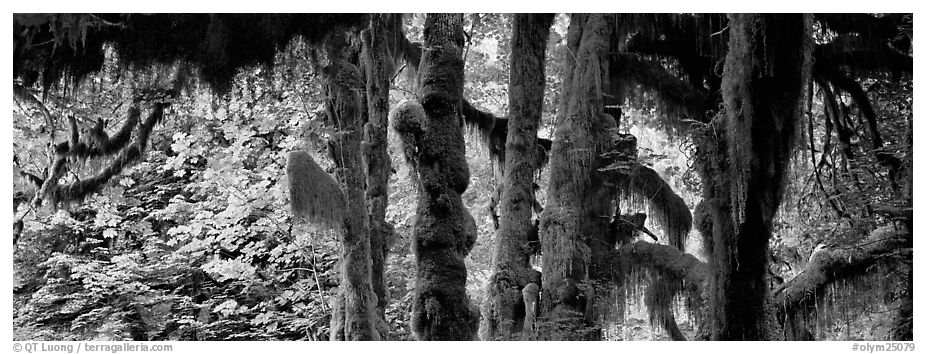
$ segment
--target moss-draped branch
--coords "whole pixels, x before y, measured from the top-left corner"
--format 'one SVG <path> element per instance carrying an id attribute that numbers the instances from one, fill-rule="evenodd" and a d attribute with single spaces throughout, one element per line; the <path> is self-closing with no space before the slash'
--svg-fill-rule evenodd
<path id="1" fill-rule="evenodd" d="M 811 256 L 802 272 L 773 289 L 771 298 L 772 308 L 779 323 L 784 326 L 785 338 L 795 339 L 787 334 L 798 332 L 787 326 L 795 324 L 786 320 L 797 316 L 806 317 L 817 311 L 816 300 L 826 295 L 829 285 L 839 281 L 863 276 L 874 266 L 907 259 L 912 256 L 912 244 L 911 233 L 905 229 L 888 225 L 876 229 L 856 243 L 817 248 Z M 702 296 L 701 301 L 706 301 L 706 290 L 710 280 L 709 265 L 691 254 L 683 252 L 671 246 L 652 243 L 643 240 L 619 246 L 616 255 L 625 263 L 682 280 L 688 296 Z"/>

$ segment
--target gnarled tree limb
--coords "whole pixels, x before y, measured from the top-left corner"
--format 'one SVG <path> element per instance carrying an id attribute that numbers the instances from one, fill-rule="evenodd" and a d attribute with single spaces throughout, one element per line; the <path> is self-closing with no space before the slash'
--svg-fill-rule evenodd
<path id="1" fill-rule="evenodd" d="M 624 179 L 625 182 L 618 186 L 624 195 L 629 195 L 632 200 L 641 202 L 653 209 L 652 218 L 665 229 L 670 244 L 684 252 L 687 236 L 692 224 L 692 215 L 687 205 L 682 198 L 675 193 L 665 180 L 654 170 L 641 164 L 637 164 Z"/>
<path id="2" fill-rule="evenodd" d="M 896 229 L 893 225 L 881 227 L 871 232 L 867 237 L 857 244 L 837 247 L 825 247 L 817 249 L 811 256 L 803 272 L 784 283 L 773 291 L 774 301 L 777 305 L 779 314 L 795 310 L 810 311 L 815 310 L 817 296 L 822 295 L 825 290 L 826 285 L 838 280 L 856 276 L 867 271 L 870 267 L 888 259 L 899 251 L 904 254 L 913 245 L 910 233 L 904 230 Z"/>
<path id="3" fill-rule="evenodd" d="M 825 293 L 827 285 L 839 280 L 857 276 L 866 272 L 874 265 L 895 260 L 897 256 L 908 257 L 912 255 L 912 241 L 910 232 L 892 225 L 877 228 L 861 241 L 851 245 L 826 247 L 818 249 L 813 253 L 804 270 L 793 278 L 783 283 L 772 292 L 772 308 L 780 323 L 785 322 L 785 339 L 802 339 L 794 336 L 802 331 L 787 326 L 797 325 L 784 320 L 798 317 L 802 319 L 816 311 L 816 299 Z M 682 280 L 690 297 L 701 293 L 701 300 L 706 301 L 706 290 L 710 280 L 709 265 L 690 254 L 682 252 L 671 246 L 639 241 L 618 247 L 616 255 L 624 262 Z"/>

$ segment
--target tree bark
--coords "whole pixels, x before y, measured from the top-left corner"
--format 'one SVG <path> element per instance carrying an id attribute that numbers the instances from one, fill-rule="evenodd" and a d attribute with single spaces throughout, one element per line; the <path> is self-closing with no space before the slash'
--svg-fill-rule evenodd
<path id="1" fill-rule="evenodd" d="M 341 280 L 338 293 L 334 302 L 331 324 L 331 340 L 377 340 L 381 338 L 376 325 L 376 296 L 372 289 L 369 217 L 364 196 L 366 188 L 366 178 L 362 161 L 361 146 L 364 122 L 362 91 L 362 83 L 359 68 L 348 60 L 351 51 L 360 49 L 348 42 L 347 34 L 339 31 L 332 35 L 326 44 L 327 65 L 324 69 L 327 82 L 328 99 L 326 103 L 329 123 L 338 130 L 328 144 L 335 161 L 337 178 L 345 192 L 346 210 L 341 229 L 340 241 L 342 246 L 340 265 Z"/>
<path id="2" fill-rule="evenodd" d="M 765 319 L 767 253 L 772 221 L 779 205 L 800 112 L 800 100 L 809 75 L 811 21 L 808 15 L 778 15 L 736 14 L 730 16 L 730 40 L 724 68 L 722 87 L 725 112 L 723 123 L 727 142 L 715 158 L 728 160 L 730 164 L 704 172 L 705 184 L 714 189 L 707 197 L 712 197 L 713 239 L 714 249 L 711 260 L 712 278 L 711 306 L 713 321 L 712 340 L 760 340 L 768 338 Z"/>
<path id="3" fill-rule="evenodd" d="M 389 110 L 389 87 L 394 68 L 393 57 L 388 46 L 390 37 L 397 35 L 389 30 L 389 26 L 396 20 L 393 14 L 372 14 L 369 28 L 363 32 L 363 58 L 365 71 L 368 120 L 363 129 L 364 139 L 361 145 L 366 179 L 366 189 L 365 196 L 370 217 L 370 236 L 372 271 L 372 288 L 377 297 L 376 310 L 379 317 L 385 325 L 385 311 L 388 304 L 388 297 L 385 279 L 385 262 L 388 252 L 388 242 L 393 236 L 394 230 L 385 218 L 388 201 L 388 184 L 391 167 L 391 161 L 387 152 L 387 126 Z M 388 328 L 382 328 L 381 335 L 385 338 Z"/>
<path id="4" fill-rule="evenodd" d="M 601 155 L 612 148 L 611 131 L 616 125 L 614 119 L 604 113 L 604 102 L 602 92 L 607 92 L 608 53 L 613 20 L 610 16 L 599 14 L 577 14 L 572 16 L 567 36 L 567 47 L 574 56 L 567 55 L 563 92 L 564 98 L 556 119 L 556 127 L 550 159 L 550 177 L 547 195 L 549 199 L 541 216 L 540 233 L 543 254 L 542 305 L 545 325 L 553 327 L 542 330 L 553 339 L 597 339 L 598 331 L 585 327 L 589 320 L 587 302 L 594 297 L 589 278 L 602 278 L 614 269 L 595 266 L 597 257 L 610 255 L 610 250 L 598 244 L 606 245 L 614 186 L 607 185 L 597 168 L 604 167 Z"/>
<path id="5" fill-rule="evenodd" d="M 526 311 L 522 290 L 528 283 L 539 283 L 539 274 L 530 267 L 529 235 L 535 227 L 531 220 L 534 203 L 534 175 L 537 168 L 537 130 L 541 118 L 545 77 L 544 73 L 546 44 L 554 14 L 515 14 L 513 25 L 514 32 L 511 41 L 511 70 L 509 82 L 509 105 L 510 109 L 505 147 L 504 172 L 501 196 L 500 217 L 493 257 L 493 274 L 488 281 L 480 328 L 480 337 L 484 340 L 512 340 L 523 329 Z"/>
<path id="6" fill-rule="evenodd" d="M 474 340 L 478 323 L 478 309 L 471 304 L 466 292 L 466 270 L 464 259 L 475 243 L 475 222 L 463 204 L 461 196 L 469 184 L 469 171 L 466 161 L 460 109 L 463 86 L 463 70 L 462 49 L 464 38 L 462 14 L 428 14 L 425 22 L 424 37 L 425 42 L 419 69 L 419 102 L 425 115 L 417 120 L 421 125 L 417 141 L 403 141 L 418 148 L 415 157 L 418 176 L 418 202 L 414 226 L 413 247 L 416 258 L 416 287 L 412 318 L 412 328 L 417 340 Z"/>

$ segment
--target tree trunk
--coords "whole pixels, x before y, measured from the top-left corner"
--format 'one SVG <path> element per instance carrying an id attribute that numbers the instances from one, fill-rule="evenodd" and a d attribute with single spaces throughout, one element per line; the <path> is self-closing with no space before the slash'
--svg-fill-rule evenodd
<path id="1" fill-rule="evenodd" d="M 704 172 L 705 184 L 711 191 L 704 194 L 712 201 L 713 236 L 711 309 L 713 313 L 713 340 L 767 340 L 765 309 L 768 290 L 766 279 L 768 241 L 771 235 L 771 224 L 778 207 L 797 127 L 802 93 L 808 79 L 810 52 L 810 17 L 806 15 L 776 15 L 736 14 L 730 16 L 730 41 L 724 68 L 722 88 L 725 112 L 723 119 L 726 143 L 720 142 L 711 168 Z"/>
<path id="2" fill-rule="evenodd" d="M 391 76 L 394 70 L 394 63 L 388 46 L 390 37 L 397 35 L 388 28 L 396 20 L 392 14 L 372 14 L 370 26 L 363 34 L 363 58 L 365 70 L 367 106 L 369 118 L 363 129 L 364 140 L 361 146 L 363 154 L 363 163 L 366 174 L 366 199 L 370 220 L 370 238 L 372 269 L 372 288 L 377 297 L 376 310 L 379 317 L 385 325 L 385 311 L 388 304 L 388 296 L 385 281 L 385 260 L 388 253 L 388 242 L 393 236 L 393 227 L 384 220 L 388 203 L 388 184 L 391 167 L 391 161 L 387 152 L 387 120 L 389 112 L 389 91 Z M 388 328 L 382 328 L 381 335 L 386 336 Z"/>
<path id="3" fill-rule="evenodd" d="M 539 283 L 539 274 L 531 268 L 529 258 L 529 235 L 535 227 L 531 221 L 534 196 L 534 175 L 537 168 L 537 131 L 541 116 L 545 81 L 544 68 L 546 44 L 554 14 L 515 14 L 513 25 L 514 31 L 511 42 L 511 71 L 509 83 L 509 102 L 510 110 L 505 151 L 504 177 L 502 185 L 499 227 L 493 257 L 494 273 L 488 281 L 479 336 L 484 340 L 512 340 L 523 329 L 526 312 L 522 290 L 528 283 Z"/>
<path id="4" fill-rule="evenodd" d="M 549 199 L 541 216 L 540 233 L 543 257 L 542 302 L 545 325 L 553 327 L 542 329 L 553 339 L 596 339 L 598 331 L 588 328 L 587 301 L 595 297 L 588 281 L 590 276 L 600 278 L 601 274 L 589 274 L 609 271 L 610 267 L 595 267 L 593 261 L 599 253 L 603 255 L 611 251 L 598 244 L 606 244 L 613 192 L 597 169 L 603 167 L 601 155 L 611 149 L 611 131 L 616 125 L 613 118 L 605 114 L 602 92 L 607 92 L 607 63 L 613 19 L 608 15 L 594 14 L 589 15 L 577 14 L 572 16 L 567 38 L 567 47 L 574 56 L 567 55 L 563 92 L 564 98 L 556 119 L 556 127 L 550 159 L 550 177 L 547 195 Z"/>
<path id="5" fill-rule="evenodd" d="M 349 44 L 345 33 L 339 31 L 332 35 L 326 45 L 327 65 L 324 69 L 326 75 L 328 99 L 326 103 L 329 123 L 338 130 L 329 143 L 329 153 L 334 159 L 337 178 L 345 192 L 346 210 L 341 228 L 340 240 L 342 245 L 340 265 L 341 280 L 338 293 L 334 302 L 331 329 L 331 340 L 380 340 L 380 335 L 376 327 L 376 296 L 372 290 L 369 217 L 364 196 L 366 181 L 361 153 L 361 143 L 364 123 L 361 76 L 358 67 L 346 59 L 359 47 Z"/>
<path id="6" fill-rule="evenodd" d="M 424 117 L 413 117 L 411 122 L 418 124 L 414 142 L 403 135 L 403 143 L 415 146 L 416 152 L 414 157 L 418 176 L 418 202 L 414 226 L 413 247 L 416 258 L 416 287 L 412 318 L 412 328 L 417 340 L 474 340 L 478 323 L 478 309 L 471 304 L 466 292 L 466 270 L 464 259 L 475 243 L 475 222 L 463 204 L 461 196 L 469 184 L 469 172 L 466 160 L 460 109 L 463 86 L 463 70 L 462 49 L 464 38 L 462 14 L 428 14 L 425 21 L 424 38 L 425 42 L 418 76 L 420 108 L 413 111 L 423 111 Z"/>

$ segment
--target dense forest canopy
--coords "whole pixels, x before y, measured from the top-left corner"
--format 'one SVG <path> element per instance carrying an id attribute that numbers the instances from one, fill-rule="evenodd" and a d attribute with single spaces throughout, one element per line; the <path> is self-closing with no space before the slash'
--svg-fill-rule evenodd
<path id="1" fill-rule="evenodd" d="M 473 14 L 14 14 L 13 26 L 14 339 L 26 340 L 913 340 L 912 14 Z"/>

